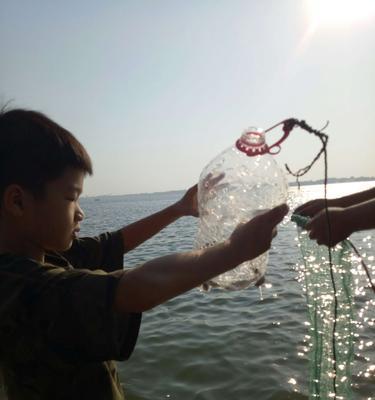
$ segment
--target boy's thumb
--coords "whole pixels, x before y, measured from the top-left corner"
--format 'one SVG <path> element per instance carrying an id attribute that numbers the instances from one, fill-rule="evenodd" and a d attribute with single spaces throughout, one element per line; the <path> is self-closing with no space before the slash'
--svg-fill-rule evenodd
<path id="1" fill-rule="evenodd" d="M 286 204 L 282 204 L 278 206 L 277 206 L 266 213 L 265 212 L 264 216 L 269 223 L 273 226 L 274 226 L 281 222 L 286 214 L 288 213 L 289 209 L 289 208 Z"/>

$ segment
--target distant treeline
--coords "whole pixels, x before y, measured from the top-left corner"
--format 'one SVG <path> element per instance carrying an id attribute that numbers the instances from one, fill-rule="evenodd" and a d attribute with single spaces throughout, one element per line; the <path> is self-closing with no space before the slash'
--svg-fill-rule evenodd
<path id="1" fill-rule="evenodd" d="M 328 178 L 328 183 L 335 183 L 354 182 L 371 181 L 375 181 L 375 177 L 351 177 L 347 178 Z M 323 179 L 319 179 L 319 180 L 300 181 L 300 185 L 309 185 L 324 184 L 324 180 Z M 293 181 L 288 183 L 291 186 L 297 186 L 297 182 Z"/>
<path id="2" fill-rule="evenodd" d="M 133 194 L 117 195 L 112 195 L 110 194 L 106 195 L 94 196 L 84 196 L 85 199 L 89 199 L 91 200 L 98 201 L 101 199 L 109 198 L 113 201 L 121 201 L 122 198 L 138 200 L 141 198 L 143 200 L 151 199 L 155 199 L 155 197 L 159 197 L 161 199 L 165 198 L 169 198 L 172 196 L 180 196 L 184 194 L 186 190 L 175 190 L 173 191 L 160 192 L 146 193 Z M 351 177 L 349 178 L 329 178 L 327 183 L 357 182 L 366 181 L 375 181 L 375 177 Z M 299 181 L 301 186 L 306 185 L 312 185 L 323 184 L 325 180 L 321 179 L 317 180 Z M 296 181 L 290 181 L 288 186 L 297 186 Z"/>

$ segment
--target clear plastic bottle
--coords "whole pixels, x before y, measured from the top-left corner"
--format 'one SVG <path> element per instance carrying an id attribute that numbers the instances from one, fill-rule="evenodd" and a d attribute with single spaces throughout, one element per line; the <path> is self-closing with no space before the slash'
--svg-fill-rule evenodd
<path id="1" fill-rule="evenodd" d="M 248 221 L 260 212 L 274 207 L 285 202 L 287 197 L 288 188 L 285 174 L 277 164 L 266 143 L 263 131 L 256 128 L 248 128 L 235 145 L 221 153 L 204 168 L 201 174 L 198 186 L 198 202 L 200 217 L 196 239 L 196 248 L 203 248 L 208 247 L 227 239 L 239 223 Z M 218 287 L 229 290 L 237 290 L 246 288 L 259 281 L 265 274 L 268 257 L 268 251 L 255 259 L 241 264 L 233 270 L 220 275 L 203 285 L 203 288 Z"/>

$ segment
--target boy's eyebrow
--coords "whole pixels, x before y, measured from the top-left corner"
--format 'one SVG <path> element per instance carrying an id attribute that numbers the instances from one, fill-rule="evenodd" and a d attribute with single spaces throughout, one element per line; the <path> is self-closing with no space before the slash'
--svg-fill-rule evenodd
<path id="1" fill-rule="evenodd" d="M 69 190 L 79 192 L 81 195 L 82 191 L 82 188 L 80 186 L 76 185 L 69 185 L 68 188 Z"/>

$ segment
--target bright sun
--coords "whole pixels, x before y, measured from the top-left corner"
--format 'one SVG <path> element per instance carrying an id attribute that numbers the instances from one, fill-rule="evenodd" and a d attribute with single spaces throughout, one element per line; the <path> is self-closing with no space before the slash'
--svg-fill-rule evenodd
<path id="1" fill-rule="evenodd" d="M 308 0 L 308 12 L 311 23 L 310 30 L 315 31 L 318 27 L 329 26 L 346 25 L 370 19 L 375 16 L 375 0 Z"/>

